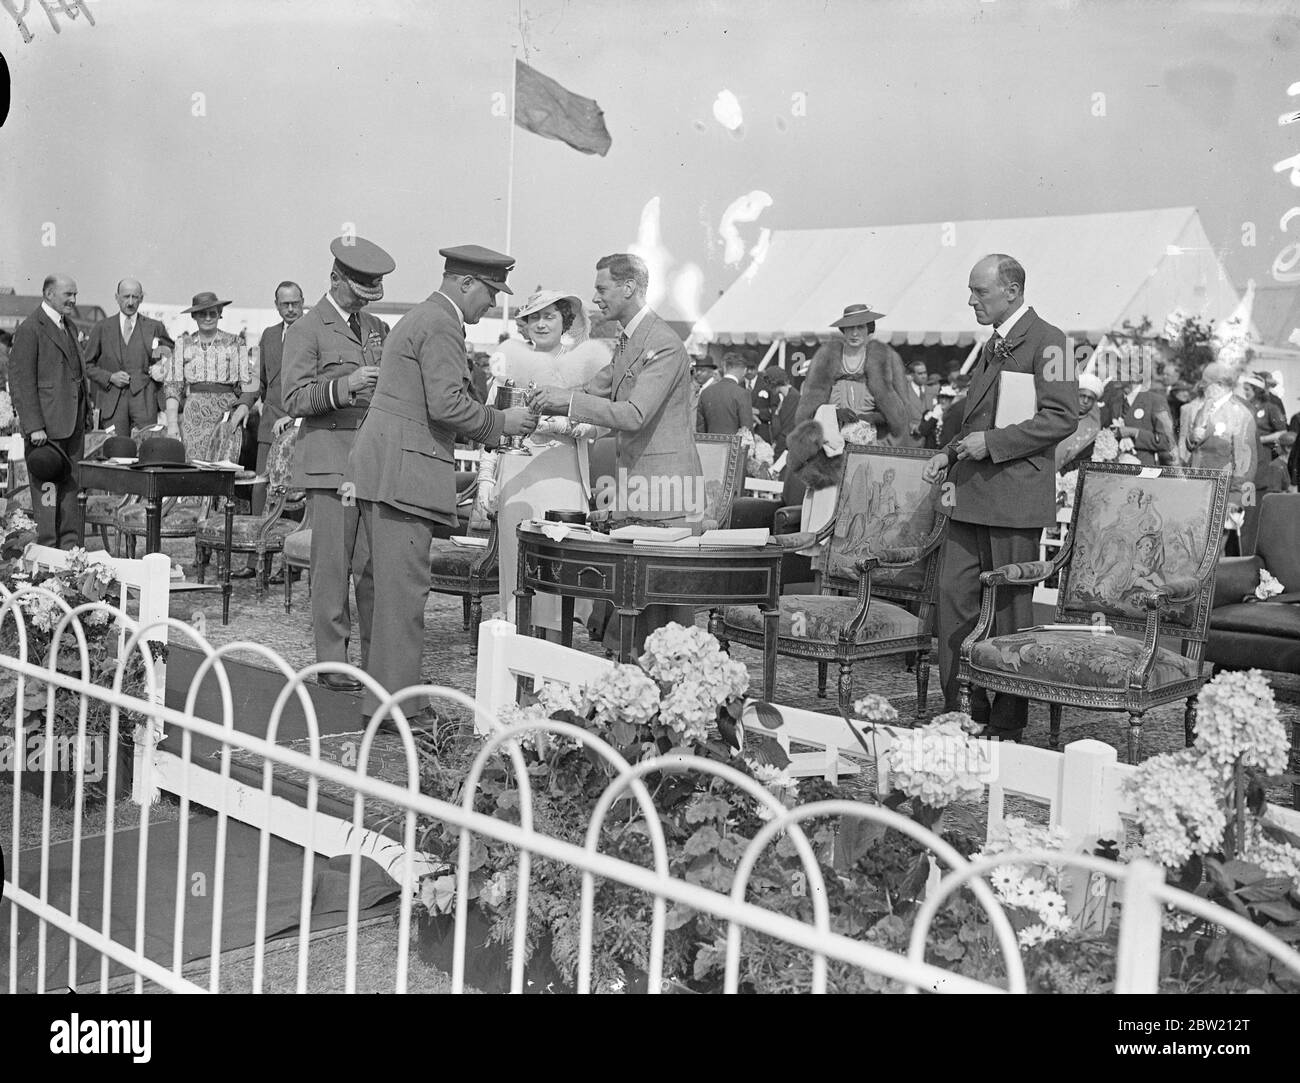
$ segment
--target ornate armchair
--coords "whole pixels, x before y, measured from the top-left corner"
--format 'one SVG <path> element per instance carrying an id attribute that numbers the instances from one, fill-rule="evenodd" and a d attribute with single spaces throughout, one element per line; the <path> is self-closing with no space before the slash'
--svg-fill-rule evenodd
<path id="1" fill-rule="evenodd" d="M 209 496 L 199 497 L 185 497 L 166 498 L 162 504 L 161 539 L 195 537 L 200 522 L 212 514 L 217 498 Z M 207 461 L 235 461 L 239 455 L 243 436 L 241 429 L 231 423 L 227 416 L 215 427 L 210 441 L 201 458 Z M 127 502 L 118 510 L 115 524 L 126 547 L 128 558 L 135 558 L 137 539 L 146 537 L 146 511 L 143 502 Z"/>
<path id="2" fill-rule="evenodd" d="M 286 537 L 300 527 L 299 523 L 283 518 L 286 511 L 291 510 L 289 485 L 293 451 L 298 431 L 297 425 L 290 425 L 274 438 L 267 457 L 267 498 L 262 515 L 236 514 L 233 518 L 231 552 L 256 554 L 258 570 L 257 585 L 259 599 L 266 592 L 273 556 L 283 550 Z M 212 514 L 198 523 L 195 539 L 198 581 L 203 584 L 207 566 L 213 551 L 224 552 L 225 514 Z"/>
<path id="3" fill-rule="evenodd" d="M 851 444 L 845 448 L 835 518 L 819 533 L 788 542 L 803 547 L 825 538 L 826 544 L 813 561 L 817 595 L 782 596 L 777 654 L 818 662 L 818 694 L 825 697 L 828 664 L 839 663 L 838 696 L 840 710 L 848 713 L 853 696 L 852 667 L 855 662 L 890 655 L 916 654 L 917 720 L 924 716 L 928 691 L 933 604 L 940 544 L 947 522 L 939 506 L 940 489 L 922 481 L 922 471 L 932 451 Z M 710 629 L 719 639 L 761 648 L 763 644 L 762 614 L 751 606 L 726 607 Z"/>
<path id="4" fill-rule="evenodd" d="M 1229 483 L 1228 475 L 1208 470 L 1086 463 L 1080 468 L 1073 514 L 1066 540 L 1053 560 L 1005 566 L 984 574 L 980 619 L 961 647 L 958 680 L 963 709 L 968 709 L 971 685 L 1048 702 L 1051 746 L 1057 748 L 1064 705 L 1129 713 L 1128 761 L 1140 759 L 1142 716 L 1153 707 L 1185 698 L 1185 738 L 1190 745 L 1195 723 L 1195 696 L 1210 673 L 1203 660 Z M 1058 572 L 1061 578 L 1053 625 L 989 637 L 999 588 L 1028 588 Z M 1178 651 L 1160 643 L 1162 637 L 1179 641 Z"/>

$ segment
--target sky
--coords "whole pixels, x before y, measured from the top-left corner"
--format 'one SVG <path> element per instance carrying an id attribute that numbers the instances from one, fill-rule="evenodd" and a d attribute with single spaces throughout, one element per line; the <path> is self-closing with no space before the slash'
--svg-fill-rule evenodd
<path id="1" fill-rule="evenodd" d="M 541 284 L 590 297 L 596 258 L 634 247 L 650 256 L 653 299 L 666 315 L 693 320 L 746 268 L 765 231 L 1196 206 L 1235 283 L 1271 284 L 1273 261 L 1300 231 L 1300 211 L 1287 236 L 1278 220 L 1300 201 L 1300 188 L 1273 165 L 1300 152 L 1300 124 L 1279 125 L 1279 115 L 1300 109 L 1300 21 L 1287 1 L 940 0 L 923 4 L 885 0 L 528 0 L 86 0 L 96 25 L 61 18 L 57 35 L 36 0 L 25 18 L 34 40 L 24 44 L 7 4 L 0 6 L 0 47 L 11 69 L 14 104 L 0 132 L 0 284 L 33 294 L 51 270 L 74 274 L 83 300 L 113 310 L 114 283 L 126 274 L 143 280 L 148 302 L 176 303 L 209 289 L 241 306 L 268 307 L 280 279 L 300 280 L 311 304 L 327 286 L 330 239 L 349 228 L 387 248 L 397 263 L 385 299 L 418 302 L 439 284 L 442 247 L 473 243 L 506 250 L 518 261 L 511 278 L 519 297 Z M 514 55 L 602 107 L 613 147 L 600 158 L 514 128 L 512 187 L 509 105 Z M 751 194 L 749 211 L 726 226 L 727 209 Z M 725 91 L 735 98 L 731 113 L 714 105 Z"/>

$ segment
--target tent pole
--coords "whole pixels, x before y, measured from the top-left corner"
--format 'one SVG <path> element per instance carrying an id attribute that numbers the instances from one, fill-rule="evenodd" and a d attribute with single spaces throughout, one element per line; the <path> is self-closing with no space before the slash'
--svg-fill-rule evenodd
<path id="1" fill-rule="evenodd" d="M 758 367 L 759 371 L 765 369 L 783 341 L 782 339 L 774 339 L 764 357 L 760 362 Z"/>
<path id="2" fill-rule="evenodd" d="M 518 47 L 512 44 L 510 110 L 507 195 L 506 202 L 505 253 L 510 254 L 512 241 L 513 186 L 514 178 Z M 503 330 L 508 332 L 510 303 L 508 294 L 501 294 Z"/>
<path id="3" fill-rule="evenodd" d="M 786 341 L 783 336 L 779 341 L 778 362 L 779 367 L 786 371 Z"/>

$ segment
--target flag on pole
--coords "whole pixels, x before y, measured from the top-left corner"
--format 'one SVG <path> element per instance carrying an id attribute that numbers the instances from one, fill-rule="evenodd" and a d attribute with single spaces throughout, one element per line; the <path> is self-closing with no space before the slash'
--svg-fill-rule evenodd
<path id="1" fill-rule="evenodd" d="M 526 130 L 547 138 L 556 139 L 583 153 L 605 155 L 613 142 L 604 123 L 604 114 L 595 101 L 575 94 L 523 62 L 516 59 L 515 123 Z"/>

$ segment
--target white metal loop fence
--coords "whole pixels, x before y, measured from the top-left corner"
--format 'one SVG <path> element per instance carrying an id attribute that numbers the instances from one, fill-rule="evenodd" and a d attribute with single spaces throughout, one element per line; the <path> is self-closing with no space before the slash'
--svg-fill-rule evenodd
<path id="1" fill-rule="evenodd" d="M 825 991 L 828 960 L 864 969 L 916 990 L 1003 991 L 924 961 L 925 935 L 943 900 L 967 883 L 989 918 L 1012 992 L 1026 988 L 1015 933 L 983 876 L 998 863 L 1048 860 L 1101 872 L 1122 882 L 1121 979 L 1125 989 L 1154 990 L 1163 903 L 1223 925 L 1300 973 L 1300 956 L 1247 921 L 1163 884 L 1161 870 L 1140 861 L 1126 867 L 1083 855 L 1023 853 L 969 863 L 938 837 L 897 813 L 861 802 L 830 801 L 789 809 L 750 777 L 724 763 L 673 754 L 633 764 L 582 727 L 552 720 L 505 727 L 462 691 L 426 685 L 389 695 L 365 674 L 345 664 L 311 666 L 298 672 L 261 644 L 239 643 L 216 649 L 182 621 L 156 617 L 144 622 L 102 602 L 74 610 L 48 591 L 28 586 L 2 598 L 0 623 L 17 622 L 18 655 L 0 654 L 0 669 L 17 675 L 12 725 L 19 741 L 25 733 L 23 682 L 38 679 L 48 686 L 44 733 L 53 736 L 55 694 L 63 689 L 77 698 L 80 738 L 84 739 L 88 705 L 109 705 L 104 869 L 113 870 L 115 777 L 122 711 L 138 716 L 135 794 L 141 800 L 133 942 L 113 937 L 111 877 L 105 875 L 98 928 L 79 918 L 84 804 L 82 775 L 76 777 L 68 909 L 51 903 L 51 758 L 45 759 L 39 840 L 22 835 L 22 756 L 13 762 L 11 846 L 4 895 L 9 912 L 8 989 L 18 991 L 20 974 L 19 911 L 35 918 L 37 946 L 33 984 L 41 992 L 48 984 L 45 945 L 49 929 L 69 937 L 68 985 L 77 984 L 76 944 L 101 954 L 99 989 L 110 988 L 110 962 L 128 969 L 138 992 L 146 980 L 172 992 L 205 992 L 204 984 L 187 975 L 183 948 L 187 875 L 185 838 L 194 804 L 215 812 L 217 840 L 206 991 L 221 989 L 224 858 L 228 821 L 234 818 L 259 829 L 252 991 L 263 989 L 271 838 L 278 835 L 303 847 L 295 988 L 308 989 L 314 855 L 349 857 L 345 990 L 356 990 L 362 857 L 373 856 L 398 885 L 398 940 L 392 988 L 407 989 L 412 909 L 421 877 L 442 867 L 438 860 L 415 849 L 418 818 L 459 829 L 452 989 L 464 989 L 469 846 L 476 834 L 517 850 L 517 888 L 510 988 L 523 989 L 524 939 L 532 858 L 539 857 L 572 866 L 583 876 L 577 989 L 591 989 L 596 878 L 618 881 L 653 900 L 647 989 L 662 989 L 666 909 L 672 902 L 712 916 L 727 925 L 725 989 L 737 990 L 743 929 L 770 936 L 807 951 L 813 958 L 812 991 Z M 919 910 L 907 956 L 833 931 L 820 869 L 801 823 L 828 816 L 873 820 L 923 843 L 949 870 Z M 747 791 L 772 816 L 745 848 L 729 895 L 670 875 L 668 847 L 643 778 L 651 773 L 697 772 Z M 591 750 L 613 772 L 580 845 L 535 830 L 532 786 L 521 744 L 538 731 L 568 738 Z M 467 710 L 483 738 L 457 805 L 419 792 L 418 749 L 400 704 L 427 695 Z M 322 757 L 321 729 L 305 682 L 326 670 L 356 676 L 383 700 L 363 733 L 355 769 Z M 747 882 L 764 848 L 783 834 L 795 847 L 809 885 L 813 915 L 810 923 L 745 901 Z M 237 727 L 228 662 L 236 655 L 257 660 L 284 679 L 258 735 Z M 649 868 L 599 852 L 601 826 L 617 799 L 628 793 L 645 820 L 654 858 Z M 483 769 L 494 755 L 510 764 L 521 796 L 518 824 L 475 811 L 474 799 Z M 164 668 L 144 645 L 148 639 L 189 640 L 202 657 L 177 709 L 163 703 Z M 111 687 L 91 681 L 82 620 L 105 610 L 124 632 Z M 180 840 L 174 872 L 149 861 L 149 827 L 155 786 L 179 798 Z M 62 609 L 45 666 L 28 660 L 24 602 L 34 594 Z M 170 961 L 147 951 L 147 891 L 161 883 L 175 891 Z M 373 776 L 371 768 L 378 728 L 387 715 L 395 722 L 405 763 L 400 783 Z M 307 778 L 306 816 L 273 792 L 277 769 L 297 771 Z M 351 822 L 334 820 L 318 808 L 319 787 L 327 784 L 352 796 Z M 401 819 L 400 839 L 382 836 L 365 825 L 368 801 L 396 810 Z M 302 710 L 307 752 L 275 743 L 290 703 Z M 237 751 L 262 759 L 260 789 L 232 779 L 231 759 Z M 57 671 L 58 647 L 69 631 L 78 640 L 81 674 Z M 124 665 L 139 652 L 146 675 L 143 696 L 123 693 Z M 209 676 L 216 680 L 219 719 L 197 718 L 200 687 Z M 181 730 L 179 757 L 159 747 L 165 726 Z M 192 750 L 194 738 L 216 743 L 220 753 L 197 763 Z M 35 886 L 22 877 L 27 855 L 39 850 L 40 873 Z"/>

